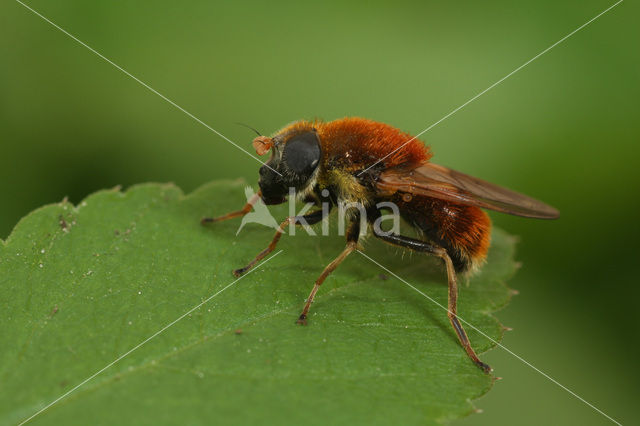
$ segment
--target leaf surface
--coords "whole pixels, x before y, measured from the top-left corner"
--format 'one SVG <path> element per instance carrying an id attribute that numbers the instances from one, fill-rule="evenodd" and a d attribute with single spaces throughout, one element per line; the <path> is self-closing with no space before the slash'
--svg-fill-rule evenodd
<path id="1" fill-rule="evenodd" d="M 494 382 L 469 361 L 450 326 L 445 311 L 355 252 L 324 283 L 313 305 L 306 328 L 294 324 L 316 277 L 344 246 L 343 236 L 309 236 L 299 228 L 296 236 L 283 236 L 279 246 L 283 252 L 135 350 L 33 419 L 32 424 L 328 424 L 440 424 L 473 412 L 471 401 L 488 391 Z M 211 183 L 186 196 L 172 184 L 143 184 L 122 192 L 117 189 L 94 193 L 76 207 L 66 202 L 40 208 L 22 219 L 0 249 L 0 336 L 0 424 L 15 424 L 27 418 L 235 280 L 230 271 L 247 263 L 269 242 L 274 231 L 258 224 L 247 224 L 236 237 L 240 219 L 202 227 L 199 218 L 238 209 L 245 201 L 242 181 Z M 503 281 L 514 273 L 514 238 L 496 229 L 487 265 L 460 290 L 459 315 L 499 342 L 504 330 L 491 313 L 508 303 L 510 292 Z M 368 239 L 366 253 L 446 307 L 446 279 L 441 267 L 420 255 L 400 256 L 396 249 Z M 467 327 L 473 346 L 481 353 L 493 347 L 489 340 Z M 271 209 L 278 221 L 288 215 L 286 206 Z"/>

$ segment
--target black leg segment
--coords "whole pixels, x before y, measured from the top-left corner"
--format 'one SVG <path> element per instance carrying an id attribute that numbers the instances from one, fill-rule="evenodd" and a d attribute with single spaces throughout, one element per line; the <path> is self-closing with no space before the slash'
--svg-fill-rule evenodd
<path id="1" fill-rule="evenodd" d="M 448 318 L 458 337 L 461 344 L 473 362 L 485 372 L 490 373 L 491 367 L 480 360 L 476 354 L 470 343 L 467 335 L 457 316 L 457 299 L 458 293 L 456 272 L 451 258 L 445 249 L 434 244 L 401 235 L 390 233 L 373 234 L 377 237 L 391 244 L 410 249 L 415 251 L 427 253 L 440 258 L 445 262 L 448 278 Z"/>

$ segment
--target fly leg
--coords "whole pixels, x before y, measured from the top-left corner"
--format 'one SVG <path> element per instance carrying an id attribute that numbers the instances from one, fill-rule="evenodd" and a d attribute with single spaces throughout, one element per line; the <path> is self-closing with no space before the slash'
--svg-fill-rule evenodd
<path id="1" fill-rule="evenodd" d="M 326 266 L 320 276 L 316 280 L 302 312 L 298 318 L 297 323 L 302 325 L 306 325 L 306 320 L 308 312 L 316 294 L 322 284 L 329 274 L 331 274 L 350 253 L 357 249 L 357 243 L 359 238 L 360 228 L 360 222 L 359 218 L 352 221 L 348 227 L 346 237 L 347 241 L 346 246 L 340 254 L 330 263 Z"/>
<path id="2" fill-rule="evenodd" d="M 456 274 L 452 261 L 445 249 L 434 244 L 401 235 L 393 234 L 379 234 L 375 233 L 376 236 L 386 242 L 394 245 L 429 254 L 441 258 L 444 262 L 446 267 L 448 278 L 448 318 L 469 358 L 486 373 L 491 372 L 491 367 L 479 359 L 471 345 L 467 335 L 457 316 L 457 300 L 458 292 Z"/>
<path id="3" fill-rule="evenodd" d="M 254 194 L 248 201 L 243 208 L 237 211 L 231 212 L 218 217 L 205 217 L 201 219 L 201 224 L 204 225 L 210 223 L 218 222 L 234 218 L 243 216 L 249 213 L 261 197 L 261 193 L 259 190 L 258 193 Z"/>
<path id="4" fill-rule="evenodd" d="M 306 224 L 311 225 L 315 224 L 323 220 L 324 216 L 323 210 L 318 210 L 302 216 L 291 216 L 286 218 L 279 226 L 270 244 L 257 255 L 253 260 L 243 267 L 233 271 L 234 276 L 238 277 L 242 275 L 250 269 L 257 263 L 274 250 L 285 229 L 289 224 L 302 225 Z"/>

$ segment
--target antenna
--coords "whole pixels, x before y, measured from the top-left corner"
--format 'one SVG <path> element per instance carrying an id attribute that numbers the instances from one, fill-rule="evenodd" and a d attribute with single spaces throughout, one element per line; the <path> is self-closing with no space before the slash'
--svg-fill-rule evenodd
<path id="1" fill-rule="evenodd" d="M 241 122 L 235 122 L 235 124 L 237 124 L 247 128 L 254 131 L 258 136 L 262 136 L 261 132 L 260 132 L 254 128 L 253 127 Z"/>

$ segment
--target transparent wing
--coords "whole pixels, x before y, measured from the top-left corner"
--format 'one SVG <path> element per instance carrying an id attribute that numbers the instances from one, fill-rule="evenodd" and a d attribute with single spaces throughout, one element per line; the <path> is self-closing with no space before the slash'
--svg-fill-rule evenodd
<path id="1" fill-rule="evenodd" d="M 480 207 L 519 216 L 544 219 L 553 219 L 559 216 L 558 210 L 538 200 L 482 180 L 433 163 L 425 163 L 413 169 L 405 170 L 390 169 L 381 174 L 377 183 L 377 193 L 389 195 L 398 191 L 450 201 L 455 203 Z"/>

